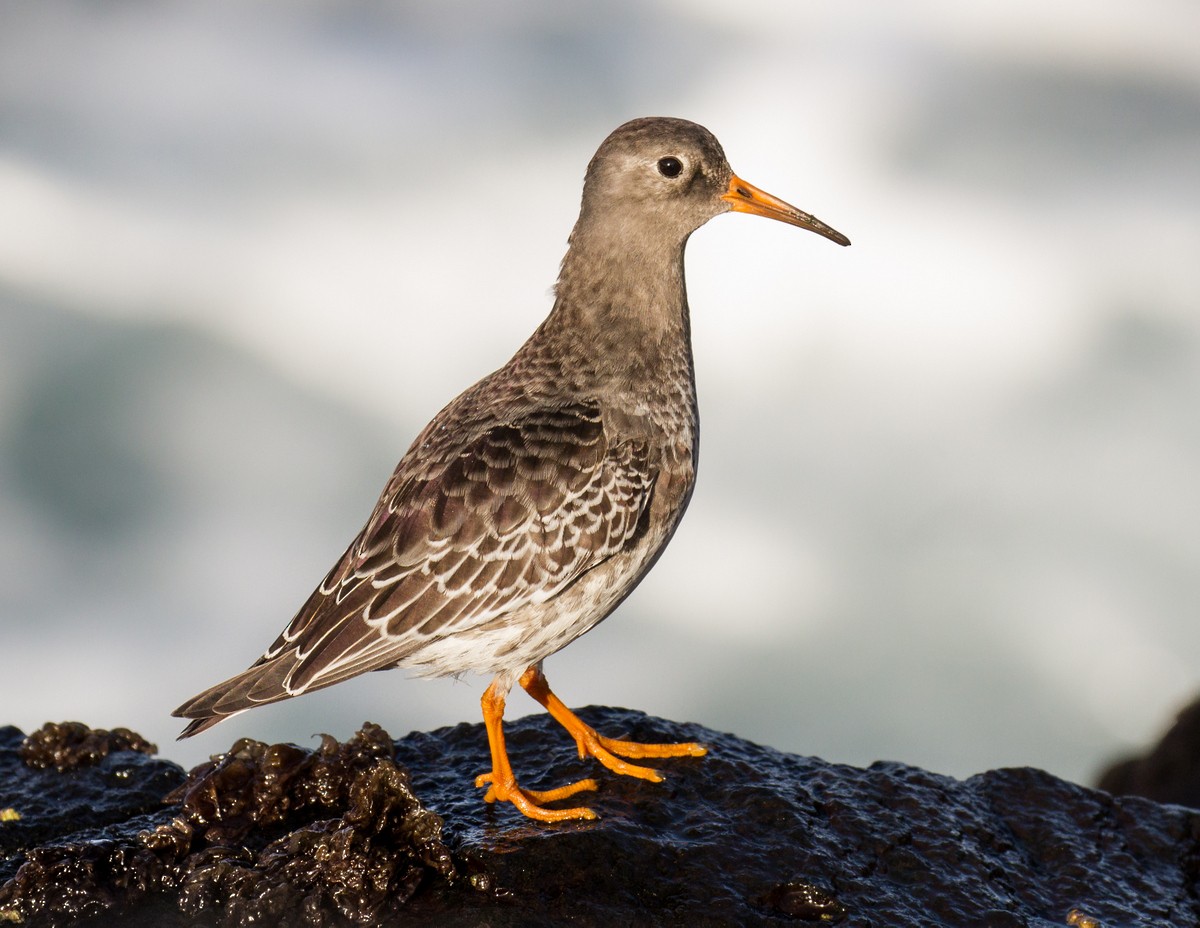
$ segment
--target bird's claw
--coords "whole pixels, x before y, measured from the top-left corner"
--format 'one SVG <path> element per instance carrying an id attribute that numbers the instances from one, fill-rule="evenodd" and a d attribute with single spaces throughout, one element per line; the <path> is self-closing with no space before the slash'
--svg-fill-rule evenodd
<path id="1" fill-rule="evenodd" d="M 529 790 L 519 787 L 514 779 L 509 778 L 508 782 L 498 781 L 493 771 L 477 776 L 475 783 L 477 788 L 489 786 L 483 800 L 489 803 L 500 801 L 510 802 L 527 817 L 546 822 L 553 822 L 573 820 L 592 820 L 597 818 L 597 814 L 587 807 L 578 807 L 566 809 L 546 809 L 544 804 L 568 798 L 580 792 L 597 790 L 598 786 L 594 779 L 585 779 L 551 790 Z"/>

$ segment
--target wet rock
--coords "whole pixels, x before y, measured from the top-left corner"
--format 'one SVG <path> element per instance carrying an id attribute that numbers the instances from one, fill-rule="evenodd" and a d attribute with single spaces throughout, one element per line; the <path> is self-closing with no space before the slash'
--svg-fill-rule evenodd
<path id="1" fill-rule="evenodd" d="M 180 801 L 179 817 L 142 840 L 182 861 L 177 869 L 180 910 L 190 915 L 219 910 L 224 925 L 372 923 L 408 902 L 429 873 L 451 882 L 457 878 L 455 866 L 441 838 L 441 818 L 424 808 L 411 789 L 407 772 L 393 762 L 394 743 L 380 727 L 369 724 L 344 744 L 326 735 L 315 752 L 288 745 L 268 745 L 243 739 L 218 760 L 194 769 L 187 783 L 166 798 Z M 272 840 L 254 854 L 244 852 L 272 836 Z"/>
<path id="2" fill-rule="evenodd" d="M 830 891 L 801 880 L 794 880 L 776 885 L 763 900 L 768 910 L 804 921 L 835 924 L 841 921 L 847 914 L 845 909 Z"/>
<path id="3" fill-rule="evenodd" d="M 523 786 L 547 789 L 584 776 L 597 776 L 601 790 L 588 800 L 600 821 L 549 826 L 526 820 L 509 805 L 485 805 L 472 780 L 489 765 L 482 725 L 467 725 L 411 735 L 395 744 L 396 773 L 369 773 L 393 762 L 382 732 L 368 726 L 352 749 L 327 740 L 315 752 L 243 741 L 217 763 L 198 769 L 150 828 L 143 816 L 125 831 L 106 829 L 70 867 L 53 847 L 27 853 L 36 866 L 61 871 L 83 900 L 118 901 L 104 911 L 119 925 L 316 924 L 555 926 L 838 925 L 883 928 L 1044 928 L 1074 924 L 1116 928 L 1190 926 L 1200 923 L 1200 813 L 1136 798 L 1114 798 L 1029 769 L 999 770 L 960 781 L 889 762 L 858 769 L 782 753 L 692 725 L 682 725 L 624 710 L 591 708 L 579 714 L 602 732 L 643 741 L 700 740 L 712 748 L 709 757 L 659 761 L 663 784 L 618 777 L 574 755 L 574 745 L 545 714 L 508 725 L 509 750 Z M 447 822 L 440 838 L 435 818 L 412 796 Z M 266 769 L 278 777 L 269 783 L 256 778 Z"/>
<path id="4" fill-rule="evenodd" d="M 481 806 L 469 778 L 487 764 L 478 725 L 412 735 L 399 743 L 399 757 L 413 771 L 415 789 L 446 818 L 452 844 L 484 854 L 497 882 L 535 917 L 489 902 L 488 925 L 639 924 L 691 926 L 836 924 L 840 912 L 845 926 L 948 928 L 1045 928 L 1064 925 L 1072 908 L 1086 912 L 1108 928 L 1188 926 L 1200 923 L 1200 814 L 1135 798 L 1117 799 L 1031 769 L 998 770 L 960 781 L 894 763 L 878 763 L 864 770 L 782 753 L 692 725 L 682 725 L 623 710 L 591 708 L 579 714 L 603 733 L 643 741 L 700 740 L 712 749 L 707 757 L 656 762 L 666 781 L 655 784 L 612 775 L 574 757 L 574 746 L 551 721 L 539 715 L 511 724 L 508 741 L 518 776 L 530 788 L 548 788 L 588 775 L 599 776 L 602 790 L 589 802 L 601 821 L 550 828 L 525 823 L 512 808 Z M 808 900 L 803 886 L 819 891 Z"/>
<path id="5" fill-rule="evenodd" d="M 62 925 L 97 916 L 129 924 L 213 923 L 224 925 L 374 924 L 408 901 L 430 872 L 448 882 L 458 878 L 454 863 L 441 838 L 441 820 L 423 807 L 410 788 L 407 773 L 394 762 L 392 740 L 377 726 L 369 725 L 344 744 L 325 736 L 317 750 L 240 740 L 226 753 L 194 769 L 185 782 L 156 796 L 157 815 L 136 817 L 123 827 L 72 834 L 65 841 L 25 849 L 19 870 L 0 890 L 0 916 L 35 924 Z M 167 898 L 173 901 L 173 912 L 164 911 Z M 51 791 L 62 783 L 43 782 Z"/>
<path id="6" fill-rule="evenodd" d="M 59 773 L 97 764 L 113 751 L 134 751 L 153 756 L 158 748 L 127 728 L 117 728 L 111 731 L 91 728 L 79 722 L 58 723 L 48 723 L 24 739 L 18 753 L 27 766 L 37 769 L 55 768 Z"/>
<path id="7" fill-rule="evenodd" d="M 1101 775 L 1097 787 L 1115 795 L 1138 795 L 1161 802 L 1200 808 L 1200 698 L 1179 712 L 1173 725 L 1158 743 L 1146 755 L 1124 759 L 1114 764 Z"/>
<path id="8" fill-rule="evenodd" d="M 113 750 L 111 746 L 94 763 L 64 773 L 28 765 L 24 758 L 26 743 L 39 741 L 36 734 L 27 739 L 19 729 L 0 726 L 0 883 L 12 876 L 20 862 L 20 854 L 30 847 L 64 841 L 74 834 L 96 832 L 108 826 L 121 825 L 151 813 L 162 813 L 164 796 L 183 781 L 186 775 L 179 765 L 132 750 Z"/>

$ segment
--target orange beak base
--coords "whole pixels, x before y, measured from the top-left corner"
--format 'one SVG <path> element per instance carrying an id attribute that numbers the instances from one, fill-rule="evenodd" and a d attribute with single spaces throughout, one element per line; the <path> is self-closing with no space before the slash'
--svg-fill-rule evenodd
<path id="1" fill-rule="evenodd" d="M 852 244 L 846 236 L 812 216 L 733 175 L 727 192 L 721 198 L 728 202 L 731 210 L 767 217 L 815 232 L 843 246 Z"/>

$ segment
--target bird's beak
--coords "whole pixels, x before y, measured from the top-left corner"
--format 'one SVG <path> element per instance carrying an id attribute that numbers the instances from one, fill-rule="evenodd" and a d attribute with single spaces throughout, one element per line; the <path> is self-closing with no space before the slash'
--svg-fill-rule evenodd
<path id="1" fill-rule="evenodd" d="M 811 215 L 800 210 L 733 175 L 727 192 L 721 198 L 728 202 L 731 210 L 749 213 L 777 220 L 815 232 L 843 246 L 847 246 L 851 244 L 847 237 Z"/>

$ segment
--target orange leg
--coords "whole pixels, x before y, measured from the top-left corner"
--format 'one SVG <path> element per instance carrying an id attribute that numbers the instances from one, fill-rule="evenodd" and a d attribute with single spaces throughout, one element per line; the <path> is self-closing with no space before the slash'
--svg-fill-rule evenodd
<path id="1" fill-rule="evenodd" d="M 592 756 L 613 772 L 661 783 L 662 777 L 652 768 L 628 763 L 615 755 L 637 759 L 688 756 L 703 756 L 708 750 L 698 743 L 646 744 L 608 738 L 598 733 L 579 719 L 550 689 L 539 663 L 526 670 L 519 680 L 520 685 L 554 717 L 576 740 L 580 757 Z"/>
<path id="2" fill-rule="evenodd" d="M 587 779 L 556 789 L 545 791 L 524 790 L 518 786 L 507 755 L 502 726 L 502 718 L 505 706 L 505 692 L 498 687 L 496 679 L 484 692 L 481 703 L 492 760 L 492 772 L 480 775 L 476 780 L 476 787 L 490 786 L 484 798 L 486 802 L 505 801 L 512 802 L 525 816 L 547 822 L 596 818 L 595 812 L 585 807 L 562 809 L 545 809 L 542 804 L 570 797 L 579 792 L 598 788 L 595 780 Z"/>

